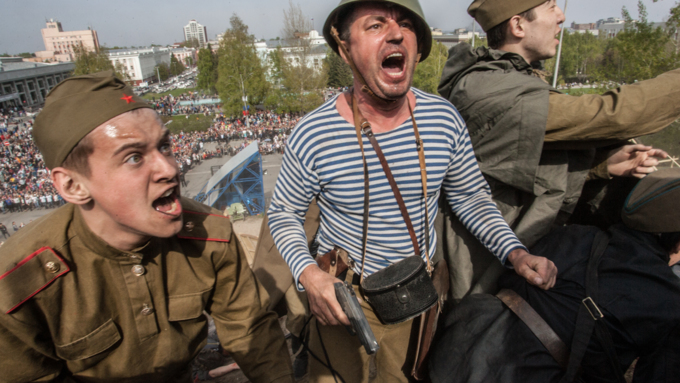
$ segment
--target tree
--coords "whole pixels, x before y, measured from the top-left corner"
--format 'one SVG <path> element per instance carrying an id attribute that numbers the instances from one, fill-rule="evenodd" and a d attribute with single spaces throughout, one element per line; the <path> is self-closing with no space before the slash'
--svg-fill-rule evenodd
<path id="1" fill-rule="evenodd" d="M 130 77 L 123 65 L 118 63 L 114 66 L 108 55 L 101 49 L 97 51 L 90 51 L 85 48 L 82 43 L 80 43 L 74 46 L 75 62 L 74 61 L 75 67 L 73 72 L 73 76 L 95 73 L 108 70 L 114 71 L 115 76 L 125 81 L 129 81 Z"/>
<path id="2" fill-rule="evenodd" d="M 171 73 L 170 68 L 167 63 L 162 63 L 154 68 L 158 71 L 157 72 L 158 76 L 160 76 L 160 81 L 163 81 L 170 77 Z"/>
<path id="3" fill-rule="evenodd" d="M 328 48 L 324 64 L 328 77 L 327 86 L 334 88 L 349 86 L 351 86 L 353 82 L 353 74 L 350 66 L 338 55 L 332 49 Z"/>
<path id="4" fill-rule="evenodd" d="M 200 47 L 200 43 L 198 39 L 196 38 L 191 38 L 182 43 L 180 43 L 180 47 L 181 46 L 189 48 L 194 48 L 199 49 Z"/>
<path id="5" fill-rule="evenodd" d="M 206 47 L 208 48 L 200 49 L 198 53 L 198 62 L 197 87 L 211 93 L 216 93 L 217 75 L 217 58 L 213 53 L 210 44 Z"/>
<path id="6" fill-rule="evenodd" d="M 677 52 L 677 47 L 671 35 L 674 29 L 672 27 L 665 31 L 659 27 L 655 28 L 652 23 L 647 20 L 647 12 L 645 6 L 641 0 L 638 3 L 638 19 L 634 20 L 627 9 L 623 6 L 622 13 L 626 28 L 610 41 L 597 72 L 598 79 L 630 83 L 655 77 L 664 72 L 680 66 L 680 58 Z"/>
<path id="7" fill-rule="evenodd" d="M 175 55 L 171 53 L 171 57 L 170 72 L 172 76 L 176 76 L 181 74 L 182 73 L 186 70 L 186 67 L 177 59 Z"/>
<path id="8" fill-rule="evenodd" d="M 562 47 L 558 77 L 558 83 L 567 82 L 568 79 L 577 78 L 583 78 L 594 73 L 605 52 L 607 42 L 603 36 L 598 37 L 587 31 L 583 33 L 565 31 L 563 36 Z M 555 64 L 556 60 L 553 58 L 546 61 L 545 66 L 546 70 L 554 72 Z"/>
<path id="9" fill-rule="evenodd" d="M 288 40 L 288 45 L 293 47 L 289 52 L 279 53 L 275 60 L 278 67 L 275 71 L 280 71 L 280 82 L 283 87 L 280 108 L 291 112 L 304 111 L 310 111 L 323 103 L 322 89 L 326 84 L 327 75 L 318 53 L 321 46 L 313 46 L 312 41 L 307 35 L 312 27 L 310 20 L 303 12 L 299 4 L 295 5 L 289 0 L 289 9 L 284 11 L 282 34 L 284 38 Z"/>
<path id="10" fill-rule="evenodd" d="M 418 64 L 413 79 L 413 86 L 419 89 L 432 94 L 438 95 L 437 89 L 440 81 L 442 72 L 448 57 L 448 49 L 441 43 L 433 40 L 432 48 L 430 54 L 426 60 Z"/>
<path id="11" fill-rule="evenodd" d="M 248 27 L 235 13 L 230 19 L 230 28 L 225 33 L 218 50 L 218 79 L 216 88 L 223 103 L 223 109 L 226 113 L 235 114 L 240 114 L 243 107 L 242 95 L 248 96 L 248 105 L 258 105 L 264 100 L 270 85 L 266 80 L 264 68 L 253 44 L 255 38 L 248 33 Z"/>

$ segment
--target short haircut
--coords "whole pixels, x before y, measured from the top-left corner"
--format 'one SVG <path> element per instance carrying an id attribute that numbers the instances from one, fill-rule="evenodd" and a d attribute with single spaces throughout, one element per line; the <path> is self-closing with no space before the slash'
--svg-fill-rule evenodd
<path id="1" fill-rule="evenodd" d="M 487 32 L 487 42 L 489 47 L 493 49 L 497 49 L 504 45 L 507 37 L 507 31 L 510 18 L 509 19 L 495 26 L 488 31 Z M 525 19 L 530 22 L 534 21 L 537 17 L 535 7 L 519 14 L 518 16 Z"/>
<path id="2" fill-rule="evenodd" d="M 94 147 L 92 138 L 90 134 L 88 134 L 84 137 L 83 137 L 67 156 L 61 166 L 67 169 L 72 170 L 86 177 L 90 177 L 89 157 L 94 151 Z"/>

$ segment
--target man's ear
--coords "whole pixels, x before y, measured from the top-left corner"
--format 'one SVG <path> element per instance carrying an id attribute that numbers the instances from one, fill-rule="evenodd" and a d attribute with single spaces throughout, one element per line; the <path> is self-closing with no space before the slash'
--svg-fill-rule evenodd
<path id="1" fill-rule="evenodd" d="M 518 15 L 515 15 L 509 20 L 507 34 L 519 39 L 524 38 L 526 34 L 526 32 L 524 28 L 524 24 L 526 20 Z"/>
<path id="2" fill-rule="evenodd" d="M 84 205 L 88 203 L 92 200 L 89 190 L 84 182 L 85 178 L 84 176 L 75 171 L 61 167 L 57 167 L 51 170 L 51 179 L 58 192 L 65 201 L 78 205 Z"/>

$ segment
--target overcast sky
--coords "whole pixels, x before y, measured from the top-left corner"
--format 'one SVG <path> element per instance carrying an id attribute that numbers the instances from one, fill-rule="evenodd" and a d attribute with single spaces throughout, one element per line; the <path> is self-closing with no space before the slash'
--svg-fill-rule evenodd
<path id="1" fill-rule="evenodd" d="M 40 30 L 45 27 L 45 20 L 51 18 L 59 20 L 66 31 L 81 30 L 91 27 L 98 32 L 100 43 L 109 47 L 118 46 L 141 46 L 153 43 L 163 45 L 183 41 L 182 27 L 192 18 L 207 27 L 209 39 L 214 39 L 216 34 L 224 32 L 229 26 L 229 18 L 235 13 L 243 19 L 257 38 L 274 38 L 281 33 L 283 10 L 288 8 L 288 0 L 198 0 L 190 1 L 166 0 L 162 1 L 134 0 L 2 0 L 0 7 L 0 53 L 36 52 L 45 49 Z M 626 5 L 633 16 L 637 16 L 637 0 L 569 0 L 565 24 L 594 22 L 603 18 L 621 16 L 621 8 Z M 465 12 L 471 0 L 420 0 L 429 25 L 446 31 L 461 27 L 470 27 L 472 19 Z M 329 12 L 338 4 L 340 0 L 292 0 L 302 7 L 303 11 L 314 23 L 319 32 Z M 654 4 L 651 0 L 644 0 L 651 21 L 661 21 L 668 17 L 670 8 L 675 5 L 675 0 L 661 0 Z M 566 0 L 557 0 L 561 8 Z"/>

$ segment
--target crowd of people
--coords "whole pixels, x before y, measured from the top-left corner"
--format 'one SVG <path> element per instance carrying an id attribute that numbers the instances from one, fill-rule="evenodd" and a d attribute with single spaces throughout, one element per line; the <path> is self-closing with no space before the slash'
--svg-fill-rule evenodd
<path id="1" fill-rule="evenodd" d="M 172 135 L 173 151 L 180 170 L 182 186 L 187 186 L 184 176 L 190 170 L 204 161 L 212 158 L 235 155 L 253 142 L 258 143 L 260 153 L 264 155 L 278 153 L 282 154 L 291 131 L 302 116 L 297 114 L 278 114 L 271 111 L 258 111 L 247 116 L 227 117 L 220 112 L 221 105 L 179 106 L 179 101 L 193 101 L 217 96 L 196 93 L 183 94 L 177 97 L 165 96 L 152 103 L 160 114 L 192 114 L 201 113 L 215 116 L 212 125 L 205 131 L 182 132 Z M 32 139 L 33 120 L 23 108 L 13 108 L 9 110 L 0 110 L 0 142 L 3 146 L 0 150 L 0 209 L 2 213 L 18 213 L 40 209 L 50 209 L 58 207 L 65 203 L 52 184 L 49 171 L 45 165 L 43 158 Z M 23 222 L 12 223 L 10 230 L 0 225 L 0 233 L 6 237 L 24 226 Z M 208 148 L 207 143 L 217 143 Z"/>

